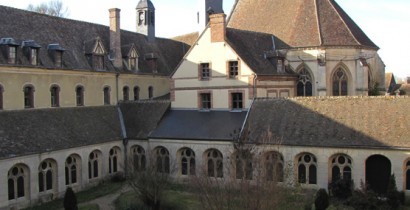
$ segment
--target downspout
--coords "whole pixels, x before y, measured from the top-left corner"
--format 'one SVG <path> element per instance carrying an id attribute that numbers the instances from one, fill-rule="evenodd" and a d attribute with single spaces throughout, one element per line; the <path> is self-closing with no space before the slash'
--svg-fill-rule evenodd
<path id="1" fill-rule="evenodd" d="M 257 91 L 256 86 L 257 76 L 258 78 L 257 74 L 254 74 L 253 83 L 253 99 L 254 101 L 257 97 Z"/>
<path id="2" fill-rule="evenodd" d="M 124 172 L 126 178 L 128 174 L 128 140 L 125 125 L 123 115 L 119 105 L 117 103 L 117 110 L 119 118 L 121 131 L 123 144 L 124 146 Z"/>
<path id="3" fill-rule="evenodd" d="M 243 131 L 248 120 L 250 112 L 251 112 L 252 107 L 255 100 L 255 99 L 256 98 L 252 99 L 252 101 L 250 105 L 250 107 L 246 115 L 239 134 L 239 138 L 240 140 L 243 133 Z"/>

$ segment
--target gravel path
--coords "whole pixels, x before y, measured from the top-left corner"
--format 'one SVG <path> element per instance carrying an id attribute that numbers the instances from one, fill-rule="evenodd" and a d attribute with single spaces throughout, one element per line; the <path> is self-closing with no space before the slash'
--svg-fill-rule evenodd
<path id="1" fill-rule="evenodd" d="M 115 207 L 114 202 L 121 194 L 130 190 L 128 187 L 129 186 L 124 186 L 119 190 L 114 193 L 110 194 L 107 195 L 84 203 L 79 204 L 96 204 L 98 205 L 100 210 L 115 210 Z"/>

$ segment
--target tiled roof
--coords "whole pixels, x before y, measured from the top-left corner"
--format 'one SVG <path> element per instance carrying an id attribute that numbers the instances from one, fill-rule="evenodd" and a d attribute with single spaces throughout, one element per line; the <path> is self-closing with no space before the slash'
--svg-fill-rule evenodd
<path id="1" fill-rule="evenodd" d="M 193 46 L 197 40 L 199 36 L 199 33 L 198 32 L 194 32 L 192 33 L 191 33 L 183 35 L 178 36 L 171 38 L 174 40 L 185 43 L 190 46 Z"/>
<path id="2" fill-rule="evenodd" d="M 254 102 L 249 115 L 247 123 L 253 139 L 269 143 L 296 146 L 333 147 L 378 148 L 410 148 L 410 97 L 332 97 L 330 98 L 305 98 L 283 99 L 259 99 Z"/>
<path id="3" fill-rule="evenodd" d="M 400 84 L 399 91 L 400 91 L 400 95 L 405 95 L 410 96 L 410 84 Z"/>
<path id="4" fill-rule="evenodd" d="M 54 68 L 54 64 L 47 50 L 47 45 L 57 43 L 65 49 L 63 56 L 63 69 L 85 70 L 89 71 L 93 70 L 88 58 L 85 54 L 90 52 L 89 46 L 93 47 L 97 38 L 101 39 L 108 56 L 109 48 L 109 27 L 101 25 L 61 18 L 17 9 L 3 6 L 0 6 L 0 38 L 14 38 L 18 44 L 28 40 L 33 40 L 41 46 L 39 58 L 40 60 L 40 67 L 49 68 Z M 145 36 L 137 33 L 121 30 L 121 45 L 126 48 L 133 44 L 136 46 L 139 56 L 139 64 L 141 70 L 137 73 L 152 74 L 152 69 L 145 59 L 145 55 L 151 53 L 156 54 L 158 74 L 164 75 L 168 75 L 172 72 L 189 48 L 186 44 L 169 39 L 157 38 L 154 43 L 149 43 Z M 26 56 L 23 57 L 22 50 L 18 50 L 18 56 L 17 65 L 31 66 Z M 0 51 L 0 65 L 7 65 L 6 56 L 5 51 Z M 116 71 L 107 57 L 105 64 L 107 71 Z M 130 72 L 124 68 L 122 72 Z"/>
<path id="5" fill-rule="evenodd" d="M 5 159 L 14 157 L 72 148 L 121 140 L 120 122 L 116 107 L 112 106 L 99 106 L 101 107 L 60 108 L 11 111 L 0 111 L 0 159 Z"/>
<path id="6" fill-rule="evenodd" d="M 251 31 L 261 32 L 275 35 L 291 47 L 337 46 L 345 46 L 378 48 L 366 35 L 360 28 L 343 10 L 334 0 L 242 0 L 238 0 L 233 9 L 230 17 L 228 21 L 228 27 Z"/>

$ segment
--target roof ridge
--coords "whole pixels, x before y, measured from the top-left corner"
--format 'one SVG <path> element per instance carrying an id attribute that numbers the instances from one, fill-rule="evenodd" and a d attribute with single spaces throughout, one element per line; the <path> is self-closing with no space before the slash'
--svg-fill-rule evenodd
<path id="1" fill-rule="evenodd" d="M 320 42 L 320 46 L 324 45 L 323 44 L 323 38 L 322 34 L 320 21 L 320 17 L 319 17 L 320 15 L 317 2 L 319 0 L 314 0 L 316 13 L 316 17 L 318 29 L 318 33 Z"/>
<path id="2" fill-rule="evenodd" d="M 328 99 L 328 100 L 333 99 L 333 100 L 340 99 L 345 99 L 349 100 L 354 99 L 388 99 L 392 100 L 399 99 L 410 99 L 410 96 L 404 95 L 397 96 L 387 95 L 383 95 L 379 96 L 323 96 L 303 97 L 291 97 L 271 98 L 267 97 L 261 98 L 257 98 L 254 100 L 259 101 L 281 101 L 285 100 L 300 101 L 310 101 Z"/>

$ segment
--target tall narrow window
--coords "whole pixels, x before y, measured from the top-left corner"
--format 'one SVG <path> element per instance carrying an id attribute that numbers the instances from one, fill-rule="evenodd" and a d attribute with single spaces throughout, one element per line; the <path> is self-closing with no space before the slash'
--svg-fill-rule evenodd
<path id="1" fill-rule="evenodd" d="M 311 77 L 309 73 L 306 69 L 302 69 L 299 73 L 299 80 L 297 84 L 297 96 L 312 96 L 312 82 Z"/>
<path id="2" fill-rule="evenodd" d="M 131 148 L 131 153 L 133 161 L 134 170 L 137 171 L 144 171 L 146 167 L 146 157 L 144 148 L 141 148 L 143 147 L 137 145 Z"/>
<path id="3" fill-rule="evenodd" d="M 79 169 L 81 162 L 80 158 L 76 155 L 71 155 L 66 159 L 65 166 L 65 175 L 66 185 L 72 185 L 78 183 L 78 179 L 80 176 Z"/>
<path id="4" fill-rule="evenodd" d="M 299 183 L 308 184 L 316 184 L 317 182 L 317 171 L 316 167 L 317 162 L 315 156 L 314 156 L 310 154 L 303 154 L 299 156 L 297 166 L 298 164 L 298 181 Z"/>
<path id="5" fill-rule="evenodd" d="M 96 151 L 92 151 L 89 156 L 88 167 L 88 171 L 89 179 L 94 179 L 99 177 L 100 159 L 99 161 L 100 156 L 100 152 Z"/>
<path id="6" fill-rule="evenodd" d="M 333 157 L 331 161 L 331 162 L 332 182 L 342 179 L 351 180 L 352 176 L 352 162 L 351 158 L 346 155 L 342 154 L 341 154 Z"/>
<path id="7" fill-rule="evenodd" d="M 59 92 L 60 90 L 58 86 L 54 85 L 50 88 L 51 103 L 51 107 L 58 107 L 60 106 L 59 101 Z"/>
<path id="8" fill-rule="evenodd" d="M 30 51 L 30 63 L 33 65 L 37 65 L 38 63 L 38 49 L 36 48 L 31 48 Z"/>
<path id="9" fill-rule="evenodd" d="M 103 91 L 103 95 L 104 105 L 110 105 L 110 88 L 108 87 L 104 87 Z"/>
<path id="10" fill-rule="evenodd" d="M 348 80 L 347 76 L 345 72 L 342 68 L 338 68 L 334 74 L 333 77 L 333 95 L 336 96 L 347 96 L 348 94 Z"/>
<path id="11" fill-rule="evenodd" d="M 135 102 L 137 100 L 139 100 L 140 96 L 139 97 L 140 93 L 140 88 L 137 86 L 135 86 L 133 90 L 134 94 L 134 98 Z"/>
<path id="12" fill-rule="evenodd" d="M 75 92 L 76 90 L 76 105 L 79 106 L 84 106 L 84 88 L 81 86 L 77 86 Z"/>
<path id="13" fill-rule="evenodd" d="M 110 149 L 109 154 L 109 174 L 112 174 L 118 172 L 118 164 L 119 152 L 120 154 L 119 148 L 113 147 L 115 148 Z"/>
<path id="14" fill-rule="evenodd" d="M 195 155 L 194 151 L 188 148 L 187 148 L 180 150 L 180 163 L 181 175 L 195 175 Z"/>
<path id="15" fill-rule="evenodd" d="M 148 95 L 149 99 L 152 99 L 153 97 L 153 88 L 151 85 L 148 89 Z"/>
<path id="16" fill-rule="evenodd" d="M 229 78 L 236 78 L 239 74 L 239 70 L 238 61 L 229 61 L 228 64 Z"/>
<path id="17" fill-rule="evenodd" d="M 9 46 L 8 48 L 9 50 L 8 63 L 13 64 L 17 63 L 16 62 L 17 48 L 16 46 Z"/>
<path id="18" fill-rule="evenodd" d="M 208 80 L 210 77 L 211 76 L 210 63 L 201 63 L 199 66 L 199 76 L 201 80 Z"/>
<path id="19" fill-rule="evenodd" d="M 207 110 L 211 109 L 211 94 L 209 93 L 201 93 L 200 96 L 200 109 Z"/>
<path id="20" fill-rule="evenodd" d="M 130 87 L 127 86 L 123 87 L 123 99 L 124 101 L 128 101 L 129 99 L 129 88 Z"/>
<path id="21" fill-rule="evenodd" d="M 253 162 L 252 164 L 253 159 L 251 155 L 249 154 L 242 154 L 242 152 L 237 152 L 236 157 L 236 165 L 235 163 L 236 171 L 236 179 L 241 179 L 252 180 L 253 178 Z"/>
<path id="22" fill-rule="evenodd" d="M 29 85 L 30 86 L 25 86 L 24 89 L 24 107 L 27 108 L 33 108 L 34 106 L 34 89 L 33 87 Z"/>
<path id="23" fill-rule="evenodd" d="M 4 91 L 3 86 L 0 85 L 0 110 L 4 109 L 3 108 L 3 93 Z"/>
<path id="24" fill-rule="evenodd" d="M 166 148 L 162 147 L 157 147 L 159 148 L 156 148 L 154 153 L 156 158 L 156 168 L 157 172 L 164 173 L 170 173 L 170 163 L 169 152 Z"/>
<path id="25" fill-rule="evenodd" d="M 8 200 L 12 200 L 27 196 L 28 194 L 28 186 L 29 176 L 28 167 L 20 164 L 12 167 L 8 172 Z"/>
<path id="26" fill-rule="evenodd" d="M 56 171 L 55 162 L 49 159 L 40 163 L 38 176 L 39 192 L 44 192 L 50 190 L 55 189 L 56 178 L 56 174 L 55 169 Z"/>
<path id="27" fill-rule="evenodd" d="M 231 93 L 231 99 L 232 109 L 242 109 L 243 107 L 243 97 L 242 93 Z"/>
<path id="28" fill-rule="evenodd" d="M 207 152 L 206 153 L 207 169 L 207 173 L 208 177 L 222 178 L 223 176 L 223 156 L 221 152 L 215 149 L 212 149 Z"/>
<path id="29" fill-rule="evenodd" d="M 265 176 L 267 181 L 272 181 L 283 182 L 284 171 L 283 166 L 284 168 L 284 162 L 283 157 L 280 153 L 276 152 L 270 152 L 266 154 L 265 159 Z"/>

